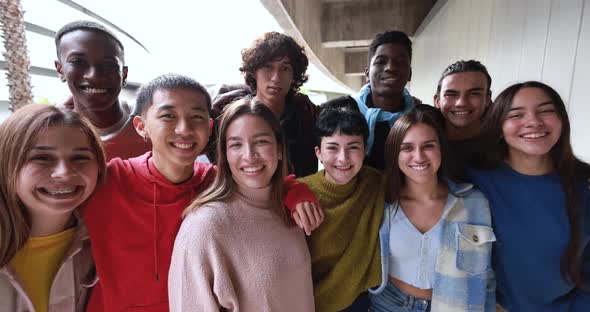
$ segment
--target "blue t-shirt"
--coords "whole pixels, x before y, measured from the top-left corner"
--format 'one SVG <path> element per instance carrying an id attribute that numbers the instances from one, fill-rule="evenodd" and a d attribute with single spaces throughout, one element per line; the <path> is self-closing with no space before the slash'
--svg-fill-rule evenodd
<path id="1" fill-rule="evenodd" d="M 496 169 L 484 171 L 466 168 L 468 176 L 489 200 L 494 230 L 497 239 L 493 252 L 493 265 L 497 280 L 497 300 L 506 310 L 515 311 L 590 311 L 590 296 L 573 291 L 573 286 L 566 283 L 560 272 L 560 260 L 567 246 L 570 236 L 570 229 L 565 204 L 565 195 L 559 175 L 555 174 L 532 176 L 521 174 L 505 164 Z M 586 203 L 584 209 L 588 210 L 587 200 L 581 200 Z M 589 197 L 586 190 L 582 196 Z"/>

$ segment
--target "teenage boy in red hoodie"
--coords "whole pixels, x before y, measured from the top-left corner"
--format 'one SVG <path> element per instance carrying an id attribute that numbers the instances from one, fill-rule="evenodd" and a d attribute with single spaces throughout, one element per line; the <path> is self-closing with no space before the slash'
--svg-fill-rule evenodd
<path id="1" fill-rule="evenodd" d="M 136 116 L 133 121 L 137 133 L 146 140 L 151 141 L 153 148 L 144 155 L 126 160 L 115 158 L 109 162 L 106 182 L 96 190 L 83 213 L 92 243 L 92 249 L 99 279 L 90 298 L 87 311 L 120 311 L 130 309 L 142 311 L 168 311 L 167 282 L 174 240 L 181 223 L 181 213 L 190 201 L 210 184 L 215 174 L 214 165 L 207 163 L 195 163 L 195 159 L 203 150 L 207 143 L 210 132 L 209 114 L 211 102 L 207 90 L 193 79 L 183 76 L 171 74 L 161 76 L 145 84 L 138 92 L 136 103 L 142 116 Z M 300 193 L 302 184 L 296 189 L 292 189 L 299 199 L 306 197 Z"/>

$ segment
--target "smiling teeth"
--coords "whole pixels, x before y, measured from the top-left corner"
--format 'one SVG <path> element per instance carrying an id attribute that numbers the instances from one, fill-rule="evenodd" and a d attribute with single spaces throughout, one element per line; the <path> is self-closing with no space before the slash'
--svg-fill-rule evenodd
<path id="1" fill-rule="evenodd" d="M 415 170 L 421 171 L 426 169 L 429 166 L 425 165 L 422 165 L 424 166 L 411 166 L 411 168 L 413 168 Z"/>
<path id="2" fill-rule="evenodd" d="M 533 133 L 531 134 L 527 134 L 523 135 L 524 138 L 531 139 L 539 138 L 544 137 L 548 134 L 546 133 Z"/>
<path id="3" fill-rule="evenodd" d="M 465 115 L 470 113 L 467 111 L 456 111 L 452 113 L 455 115 Z"/>
<path id="4" fill-rule="evenodd" d="M 86 91 L 90 93 L 100 94 L 108 92 L 107 91 L 107 89 L 102 89 L 86 87 L 85 90 Z"/>
<path id="5" fill-rule="evenodd" d="M 242 168 L 242 170 L 248 173 L 254 173 L 260 171 L 263 167 L 264 166 L 260 166 L 258 167 L 254 167 Z"/>
<path id="6" fill-rule="evenodd" d="M 174 146 L 180 149 L 189 149 L 193 147 L 195 145 L 192 143 L 172 143 L 173 145 Z"/>
<path id="7" fill-rule="evenodd" d="M 76 189 L 75 186 L 74 188 L 64 189 L 51 190 L 45 189 L 44 190 L 51 195 L 61 195 L 73 193 Z"/>

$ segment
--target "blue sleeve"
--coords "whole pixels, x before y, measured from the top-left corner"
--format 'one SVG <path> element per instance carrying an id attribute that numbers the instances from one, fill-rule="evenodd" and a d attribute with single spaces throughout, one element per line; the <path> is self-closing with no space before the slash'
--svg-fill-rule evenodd
<path id="1" fill-rule="evenodd" d="M 582 184 L 582 193 L 583 195 L 581 199 L 582 200 L 581 205 L 583 217 L 582 232 L 582 256 L 581 260 L 582 270 L 582 276 L 584 281 L 586 285 L 590 286 L 590 190 L 588 189 L 590 186 L 588 182 Z"/>
<path id="2" fill-rule="evenodd" d="M 485 310 L 487 312 L 492 312 L 496 311 L 496 283 L 495 274 L 493 270 L 490 270 L 487 275 L 486 295 Z"/>

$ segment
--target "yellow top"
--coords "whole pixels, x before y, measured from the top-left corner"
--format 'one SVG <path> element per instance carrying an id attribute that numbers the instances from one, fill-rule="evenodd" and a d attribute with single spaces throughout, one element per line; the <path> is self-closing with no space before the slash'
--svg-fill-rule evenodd
<path id="1" fill-rule="evenodd" d="M 53 235 L 40 237 L 30 237 L 24 247 L 19 250 L 10 262 L 10 266 L 15 272 L 25 291 L 31 300 L 37 312 L 45 312 L 48 310 L 50 290 L 52 285 L 53 280 L 63 260 L 64 255 L 70 246 L 73 240 L 76 228 L 75 227 Z"/>

